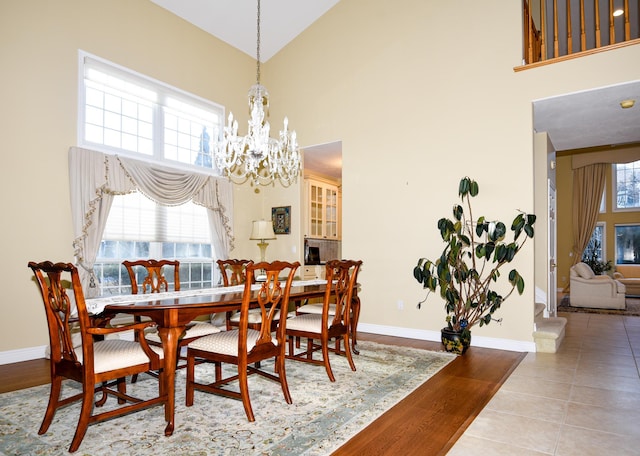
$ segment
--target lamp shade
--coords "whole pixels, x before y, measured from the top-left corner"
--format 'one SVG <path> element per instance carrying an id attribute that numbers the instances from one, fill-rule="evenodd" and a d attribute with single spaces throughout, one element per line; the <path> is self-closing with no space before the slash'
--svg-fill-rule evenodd
<path id="1" fill-rule="evenodd" d="M 252 240 L 277 239 L 273 230 L 273 225 L 271 221 L 259 220 L 257 221 L 253 221 L 253 225 L 252 230 L 250 237 L 251 241 Z"/>

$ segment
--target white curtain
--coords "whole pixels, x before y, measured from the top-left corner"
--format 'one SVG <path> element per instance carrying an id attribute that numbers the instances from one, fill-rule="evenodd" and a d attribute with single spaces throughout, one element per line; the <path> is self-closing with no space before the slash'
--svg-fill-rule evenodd
<path id="1" fill-rule="evenodd" d="M 219 257 L 227 258 L 234 245 L 232 211 L 233 207 L 232 184 L 226 179 L 167 167 L 133 159 L 75 147 L 71 147 L 69 153 L 69 163 L 71 206 L 74 230 L 74 253 L 85 293 L 87 297 L 97 296 L 99 292 L 93 269 L 109 212 L 114 196 L 130 193 L 137 190 L 159 204 L 175 206 L 191 201 L 207 208 L 214 250 Z"/>

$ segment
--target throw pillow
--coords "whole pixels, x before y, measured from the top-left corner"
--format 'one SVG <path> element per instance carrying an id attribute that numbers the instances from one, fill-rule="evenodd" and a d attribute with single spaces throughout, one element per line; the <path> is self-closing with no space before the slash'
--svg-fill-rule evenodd
<path id="1" fill-rule="evenodd" d="M 595 277 L 595 273 L 593 271 L 586 263 L 580 262 L 575 265 L 575 269 L 579 276 L 585 279 L 592 279 Z"/>

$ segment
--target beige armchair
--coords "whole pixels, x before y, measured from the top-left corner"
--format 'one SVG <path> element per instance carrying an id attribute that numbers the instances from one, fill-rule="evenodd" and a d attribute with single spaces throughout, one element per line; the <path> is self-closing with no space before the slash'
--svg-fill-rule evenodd
<path id="1" fill-rule="evenodd" d="M 593 271 L 587 264 L 580 262 L 570 268 L 570 306 L 575 307 L 602 308 L 615 309 L 625 309 L 625 295 L 626 289 L 624 284 L 614 279 L 607 275 L 595 275 Z"/>

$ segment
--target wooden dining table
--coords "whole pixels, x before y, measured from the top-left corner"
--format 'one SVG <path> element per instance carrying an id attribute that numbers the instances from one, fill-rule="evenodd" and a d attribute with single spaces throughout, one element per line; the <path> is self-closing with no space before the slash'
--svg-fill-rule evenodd
<path id="1" fill-rule="evenodd" d="M 108 319 L 117 314 L 129 314 L 135 316 L 147 317 L 156 323 L 164 354 L 167 401 L 165 409 L 165 418 L 167 425 L 164 432 L 166 436 L 172 435 L 175 425 L 175 377 L 177 361 L 177 350 L 178 342 L 188 324 L 198 317 L 207 314 L 239 310 L 242 302 L 244 285 L 236 287 L 220 287 L 198 290 L 188 290 L 158 294 L 117 296 L 87 299 L 87 308 L 94 315 Z M 323 297 L 326 289 L 326 281 L 317 280 L 313 281 L 293 281 L 289 302 L 300 303 L 306 300 Z M 352 307 L 351 344 L 354 353 L 358 354 L 355 334 L 361 305 L 355 289 Z M 252 291 L 252 300 L 256 298 L 259 285 L 254 285 Z"/>

